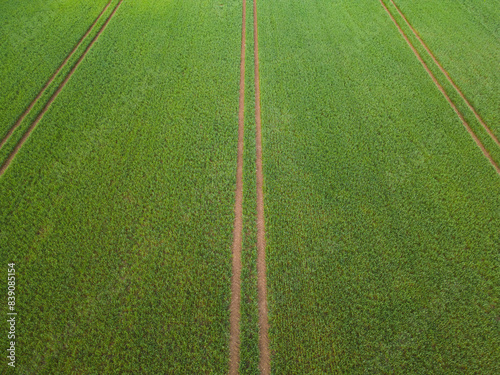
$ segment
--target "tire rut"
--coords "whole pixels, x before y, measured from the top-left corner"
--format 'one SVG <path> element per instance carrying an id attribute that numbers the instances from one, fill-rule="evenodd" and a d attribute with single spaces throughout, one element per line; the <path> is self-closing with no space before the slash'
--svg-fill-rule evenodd
<path id="1" fill-rule="evenodd" d="M 237 162 L 236 185 L 234 213 L 235 217 L 234 222 L 232 252 L 232 267 L 231 290 L 230 315 L 230 342 L 229 347 L 230 351 L 229 370 L 229 375 L 234 375 L 238 374 L 240 359 L 240 323 L 241 311 L 240 307 L 241 303 L 241 275 L 242 263 L 241 259 L 242 247 L 243 217 L 243 164 L 244 142 L 244 105 L 245 83 L 245 54 L 246 32 L 246 0 L 242 0 L 243 5 L 242 12 L 242 32 L 241 51 L 240 74 L 239 106 L 238 121 L 238 143 Z"/>

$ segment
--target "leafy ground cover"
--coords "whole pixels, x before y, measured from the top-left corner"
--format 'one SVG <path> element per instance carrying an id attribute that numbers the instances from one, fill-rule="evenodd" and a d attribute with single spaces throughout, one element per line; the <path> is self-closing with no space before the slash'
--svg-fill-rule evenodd
<path id="1" fill-rule="evenodd" d="M 0 181 L 0 232 L 1 262 L 16 261 L 18 276 L 18 308 L 20 312 L 18 354 L 20 371 L 41 374 L 68 373 L 225 373 L 228 365 L 229 313 L 232 229 L 236 163 L 241 5 L 239 1 L 199 1 L 167 2 L 150 0 L 123 3 L 108 27 L 35 130 Z"/>
<path id="2" fill-rule="evenodd" d="M 48 2 L 39 0 L 33 1 L 22 0 L 14 2 L 6 1 L 0 4 L 0 75 L 0 109 L 1 113 L 0 134 L 1 139 L 24 111 L 70 52 L 108 2 L 108 0 L 100 0 L 91 2 L 80 0 L 75 1 L 63 0 L 55 2 Z"/>
<path id="3" fill-rule="evenodd" d="M 273 373 L 434 373 L 473 372 L 493 374 L 498 370 L 498 329 L 500 313 L 498 302 L 499 283 L 497 250 L 500 246 L 499 179 L 419 63 L 377 1 L 333 2 L 319 0 L 309 2 L 259 2 L 259 20 L 266 207 L 270 335 Z"/>
<path id="4" fill-rule="evenodd" d="M 494 132 L 494 126 L 486 123 L 482 114 L 479 114 L 481 122 L 474 111 L 479 112 L 471 102 L 470 98 L 466 96 L 462 88 L 458 86 L 454 77 L 450 77 L 449 72 L 440 69 L 445 69 L 442 65 L 438 56 L 431 50 L 427 50 L 429 47 L 425 40 L 422 39 L 418 30 L 417 31 L 410 21 L 411 28 L 407 23 L 408 18 L 403 14 L 403 16 L 398 12 L 399 6 L 394 2 L 386 0 L 384 3 L 415 49 L 420 57 L 437 80 L 466 122 L 476 136 L 492 158 L 495 164 L 500 166 L 500 144 Z M 413 32 L 413 29 L 419 35 L 420 41 Z M 421 43 L 420 39 L 424 42 L 425 46 Z M 465 96 L 465 101 L 464 99 L 461 95 Z M 475 109 L 472 110 L 470 106 Z M 448 79 L 451 78 L 452 82 Z"/>
<path id="5" fill-rule="evenodd" d="M 113 11 L 118 4 L 120 0 L 112 0 L 103 7 L 100 14 L 93 21 L 82 35 L 80 40 L 73 46 L 71 51 L 66 55 L 57 68 L 51 75 L 44 84 L 39 93 L 33 94 L 32 101 L 27 108 L 23 109 L 17 116 L 14 123 L 9 125 L 11 128 L 3 141 L 0 151 L 0 163 L 4 163 L 18 145 L 24 135 L 37 118 L 52 97 L 67 78 L 71 71 L 76 65 L 100 30 L 111 15 Z"/>
<path id="6" fill-rule="evenodd" d="M 499 179 L 395 28 L 378 1 L 274 1 L 258 2 L 263 128 L 270 332 L 273 373 L 498 373 L 500 321 L 498 259 L 500 216 Z M 0 262 L 16 262 L 19 318 L 18 370 L 25 373 L 227 373 L 228 360 L 231 253 L 237 143 L 241 2 L 236 0 L 169 1 L 126 1 L 0 181 Z M 33 2 L 18 20 L 24 2 L 0 4 L 7 37 L 1 38 L 2 88 L 15 105 L 0 107 L 6 128 L 29 103 L 28 93 L 35 95 L 105 4 L 61 1 L 48 4 Z M 244 179 L 244 218 L 240 374 L 259 374 L 256 274 L 254 89 L 252 16 L 247 16 L 247 32 Z M 495 118 L 495 76 L 475 65 L 474 82 L 462 66 L 453 71 L 456 56 L 447 55 L 451 25 L 459 20 L 494 52 L 497 10 L 479 1 L 411 4 L 398 0 L 416 13 L 439 58 L 448 56 L 447 70 L 469 83 L 469 94 L 481 97 L 484 112 Z M 54 53 L 33 70 L 34 45 L 44 45 Z M 459 49 L 469 62 L 476 49 L 468 38 Z M 426 27 L 426 21 L 438 22 L 450 6 L 449 22 Z M 0 160 L 21 134 L 22 128 L 0 152 Z M 64 71 L 39 104 L 45 102 L 64 77 Z M 484 98 L 475 85 L 486 82 L 488 93 Z M 12 82 L 27 89 L 14 95 Z M 12 34 L 16 23 L 21 34 Z"/>
<path id="7" fill-rule="evenodd" d="M 497 104 L 500 100 L 500 73 L 497 65 L 500 60 L 500 36 L 499 32 L 500 16 L 500 1 L 442 1 L 428 0 L 416 2 L 404 0 L 396 0 L 395 2 L 405 14 L 408 19 L 417 30 L 455 82 L 461 89 L 472 104 L 495 133 L 500 139 L 500 108 Z"/>
<path id="8" fill-rule="evenodd" d="M 481 24 L 498 38 L 500 38 L 500 1 L 496 0 L 483 1 L 479 0 L 473 0 L 469 1 L 465 0 L 459 0 L 463 7 L 475 17 L 477 21 L 481 23 Z"/>

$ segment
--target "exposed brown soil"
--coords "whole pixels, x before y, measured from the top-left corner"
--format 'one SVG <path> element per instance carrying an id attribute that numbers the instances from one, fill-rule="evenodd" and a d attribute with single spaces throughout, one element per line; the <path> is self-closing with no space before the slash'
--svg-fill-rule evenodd
<path id="1" fill-rule="evenodd" d="M 464 126 L 485 156 L 490 162 L 497 172 L 500 175 L 500 168 L 495 162 L 489 153 L 479 139 L 472 130 L 463 116 L 455 105 L 449 97 L 444 89 L 440 84 L 432 72 L 422 58 L 407 36 L 404 32 L 382 0 L 379 0 L 383 7 L 390 17 L 398 29 L 400 33 L 403 37 L 427 72 L 435 84 L 449 103 L 450 105 L 457 114 Z"/>
<path id="2" fill-rule="evenodd" d="M 108 8 L 113 0 L 110 0 L 92 24 L 87 31 L 78 42 L 60 66 L 50 78 L 41 90 L 36 97 L 31 103 L 26 110 L 8 132 L 4 138 L 0 142 L 0 148 L 4 145 L 13 133 L 19 126 L 41 97 L 55 78 L 67 63 L 82 43 L 90 33 L 93 29 L 104 13 Z"/>
<path id="3" fill-rule="evenodd" d="M 16 145 L 14 149 L 0 168 L 0 176 L 2 176 L 16 155 L 28 138 L 36 126 L 50 107 L 50 106 L 69 80 L 89 51 L 106 27 L 114 15 L 121 4 L 123 0 L 120 0 L 111 13 L 99 31 L 85 50 L 81 56 L 73 67 L 68 74 L 64 80 L 59 86 L 56 91 L 51 97 L 43 109 L 20 140 Z"/>
<path id="4" fill-rule="evenodd" d="M 260 93 L 259 60 L 258 53 L 258 33 L 257 10 L 256 0 L 253 1 L 254 31 L 254 53 L 255 75 L 255 110 L 256 132 L 256 175 L 257 197 L 257 276 L 258 298 L 259 322 L 259 345 L 260 355 L 259 366 L 261 374 L 266 375 L 270 375 L 270 357 L 268 332 L 269 330 L 267 300 L 265 249 L 266 245 L 265 232 L 263 182 L 262 143 Z"/>
<path id="5" fill-rule="evenodd" d="M 447 79 L 464 101 L 480 123 L 490 136 L 496 144 L 500 147 L 500 142 L 482 119 L 475 109 L 470 103 L 462 92 L 459 88 L 454 82 L 451 78 L 446 70 L 442 66 L 426 44 L 421 38 L 417 32 L 393 0 L 390 0 L 393 5 L 404 20 L 413 33 L 438 67 Z"/>
<path id="6" fill-rule="evenodd" d="M 242 244 L 243 216 L 243 163 L 244 141 L 244 104 L 245 82 L 245 59 L 246 27 L 246 0 L 242 0 L 243 5 L 242 14 L 242 30 L 240 74 L 239 108 L 238 121 L 238 145 L 237 162 L 236 185 L 234 213 L 235 214 L 233 234 L 232 254 L 233 258 L 232 263 L 231 295 L 230 312 L 230 343 L 229 347 L 230 351 L 229 374 L 234 375 L 238 374 L 240 358 L 240 320 L 241 282 L 241 270 L 242 266 L 241 262 Z"/>

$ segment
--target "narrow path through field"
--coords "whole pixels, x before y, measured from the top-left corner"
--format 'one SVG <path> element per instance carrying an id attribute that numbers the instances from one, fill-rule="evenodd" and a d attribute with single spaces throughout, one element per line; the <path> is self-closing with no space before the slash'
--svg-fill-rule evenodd
<path id="1" fill-rule="evenodd" d="M 0 142 L 0 149 L 4 145 L 13 133 L 19 126 L 35 105 L 56 77 L 83 42 L 91 32 L 97 23 L 101 18 L 111 4 L 112 0 L 110 0 L 92 24 L 87 31 L 78 42 L 66 58 L 55 72 L 50 78 L 38 94 L 18 120 L 12 127 L 8 132 L 4 138 Z"/>
<path id="2" fill-rule="evenodd" d="M 259 322 L 259 340 L 260 358 L 259 365 L 261 374 L 266 375 L 270 374 L 270 357 L 268 331 L 269 330 L 268 319 L 266 277 L 265 246 L 266 248 L 265 233 L 264 204 L 263 189 L 262 137 L 260 94 L 259 62 L 258 51 L 258 33 L 257 10 L 257 1 L 253 0 L 254 30 L 254 54 L 255 76 L 255 109 L 256 131 L 256 176 L 257 198 L 257 276 L 258 298 Z"/>
<path id="3" fill-rule="evenodd" d="M 242 0 L 242 31 L 240 73 L 239 107 L 238 122 L 238 143 L 237 162 L 236 187 L 234 213 L 235 217 L 234 222 L 232 252 L 233 259 L 232 264 L 231 296 L 230 311 L 230 353 L 229 374 L 234 375 L 238 374 L 240 358 L 240 320 L 241 282 L 241 270 L 242 266 L 241 262 L 242 242 L 243 220 L 243 163 L 244 141 L 244 104 L 245 82 L 245 66 L 246 22 L 246 0 Z"/>
<path id="4" fill-rule="evenodd" d="M 69 80 L 89 51 L 99 37 L 105 29 L 113 17 L 120 6 L 123 0 L 120 0 L 111 13 L 99 31 L 85 50 L 81 56 L 73 67 L 68 74 L 64 80 L 59 86 L 56 91 L 51 97 L 43 109 L 20 140 L 16 145 L 14 149 L 0 168 L 0 176 L 2 176 L 18 152 L 29 137 L 31 133 L 47 111 L 50 107 L 50 106 Z"/>
<path id="5" fill-rule="evenodd" d="M 444 89 L 440 84 L 430 69 L 424 61 L 418 52 L 400 26 L 392 14 L 386 6 L 383 1 L 384 0 L 379 0 L 381 4 L 390 17 L 393 22 L 396 26 L 403 37 L 427 72 L 435 84 L 447 100 L 452 108 L 457 114 L 464 126 L 485 156 L 490 162 L 495 169 L 498 174 L 500 174 L 500 168 L 495 162 L 489 153 L 476 135 L 472 130 L 467 122 L 463 116 L 455 105 L 449 97 Z"/>
<path id="6" fill-rule="evenodd" d="M 500 142 L 482 119 L 475 109 L 470 103 L 462 92 L 439 62 L 432 52 L 421 38 L 417 32 L 400 9 L 393 0 L 390 0 L 393 5 L 404 20 L 413 33 L 438 67 L 466 104 L 486 131 L 496 144 L 500 147 Z"/>

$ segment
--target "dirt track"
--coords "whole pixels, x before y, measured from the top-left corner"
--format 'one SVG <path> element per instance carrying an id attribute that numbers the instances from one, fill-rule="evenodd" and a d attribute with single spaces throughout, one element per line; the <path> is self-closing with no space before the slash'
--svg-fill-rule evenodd
<path id="1" fill-rule="evenodd" d="M 443 95 L 447 100 L 452 108 L 457 114 L 461 121 L 464 126 L 483 153 L 484 155 L 490 162 L 495 169 L 498 174 L 500 174 L 500 168 L 495 162 L 489 153 L 479 139 L 472 130 L 467 122 L 463 116 L 455 105 L 449 97 L 444 89 L 440 84 L 432 72 L 424 61 L 420 55 L 389 10 L 384 3 L 383 0 L 379 0 L 381 4 L 392 20 L 407 43 L 410 47 L 433 81 Z"/>
<path id="2" fill-rule="evenodd" d="M 240 358 L 240 326 L 241 276 L 241 270 L 242 266 L 241 262 L 243 219 L 243 163 L 244 141 L 244 104 L 245 82 L 245 53 L 246 31 L 246 0 L 242 0 L 243 4 L 242 17 L 242 31 L 241 52 L 240 75 L 239 107 L 238 122 L 238 145 L 237 162 L 236 185 L 234 214 L 235 214 L 233 234 L 232 254 L 233 258 L 232 263 L 231 295 L 230 312 L 230 351 L 229 374 L 234 375 L 238 374 Z"/>
<path id="3" fill-rule="evenodd" d="M 256 174 L 257 196 L 257 278 L 258 296 L 259 318 L 259 340 L 260 358 L 259 365 L 261 374 L 266 375 L 270 374 L 270 359 L 268 329 L 269 331 L 268 318 L 266 276 L 265 247 L 266 247 L 265 232 L 263 185 L 262 141 L 260 95 L 259 59 L 258 54 L 258 33 L 257 10 L 256 0 L 253 1 L 254 24 L 254 53 L 255 75 L 255 110 L 256 132 Z"/>
<path id="4" fill-rule="evenodd" d="M 500 148 L 500 142 L 497 138 L 482 119 L 475 109 L 470 103 L 462 92 L 459 88 L 454 82 L 451 78 L 446 70 L 442 66 L 434 55 L 423 40 L 422 40 L 417 32 L 413 27 L 406 17 L 393 0 L 390 0 L 393 5 L 404 20 L 413 33 L 438 67 L 463 100 L 474 114 L 477 119 L 493 140 Z"/>
<path id="5" fill-rule="evenodd" d="M 82 43 L 90 33 L 93 29 L 102 16 L 111 4 L 112 0 L 110 0 L 92 24 L 87 31 L 78 42 L 66 58 L 55 72 L 50 78 L 38 94 L 25 111 L 0 142 L 0 148 L 4 145 L 13 133 L 19 126 L 41 97 L 55 78 L 67 63 Z"/>
<path id="6" fill-rule="evenodd" d="M 118 4 L 117 4 L 108 18 L 79 59 L 63 81 L 49 100 L 43 109 L 20 140 L 16 145 L 14 149 L 0 168 L 0 176 L 2 176 L 18 152 L 29 137 L 31 133 L 47 111 L 55 99 L 62 90 L 71 77 L 96 41 L 107 26 L 121 4 L 123 0 L 120 0 Z"/>

